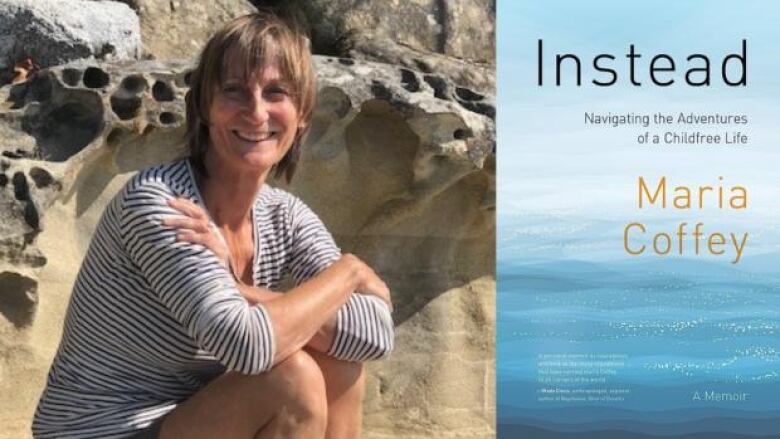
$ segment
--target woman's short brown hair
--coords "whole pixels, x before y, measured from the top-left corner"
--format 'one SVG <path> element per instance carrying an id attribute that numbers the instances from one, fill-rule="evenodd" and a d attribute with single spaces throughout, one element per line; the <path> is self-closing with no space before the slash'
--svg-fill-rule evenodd
<path id="1" fill-rule="evenodd" d="M 271 62 L 276 62 L 283 78 L 292 87 L 291 95 L 299 115 L 300 126 L 290 149 L 273 169 L 274 178 L 284 176 L 288 184 L 292 178 L 300 155 L 301 142 L 308 129 L 315 102 L 316 89 L 315 76 L 312 65 L 309 39 L 300 20 L 282 10 L 263 8 L 254 13 L 237 18 L 225 25 L 212 36 L 201 53 L 197 67 L 190 74 L 190 89 L 185 96 L 186 110 L 186 139 L 190 152 L 190 160 L 198 171 L 208 177 L 203 160 L 209 143 L 208 115 L 214 94 L 222 84 L 228 71 L 228 62 L 232 63 L 231 69 L 239 69 L 247 79 L 258 73 Z"/>

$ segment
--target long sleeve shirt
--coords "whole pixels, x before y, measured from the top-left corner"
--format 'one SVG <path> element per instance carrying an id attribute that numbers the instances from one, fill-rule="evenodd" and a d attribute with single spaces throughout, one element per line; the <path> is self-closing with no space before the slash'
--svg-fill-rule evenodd
<path id="1" fill-rule="evenodd" d="M 66 318 L 61 342 L 33 420 L 34 437 L 125 437 L 146 426 L 176 407 L 216 376 L 229 370 L 251 375 L 265 372 L 274 365 L 274 326 L 262 304 L 251 306 L 240 294 L 231 275 L 209 249 L 199 245 L 175 241 L 176 230 L 162 225 L 162 218 L 178 214 L 166 203 L 173 197 L 187 197 L 203 205 L 188 160 L 146 169 L 130 180 L 108 205 L 96 230 L 75 283 Z M 298 285 L 323 271 L 341 255 L 324 224 L 302 201 L 284 191 L 265 185 L 257 196 L 251 213 L 254 227 L 253 284 L 275 290 L 288 274 Z M 385 357 L 393 348 L 393 322 L 387 305 L 376 297 L 353 293 L 337 314 L 337 329 L 328 355 L 347 361 L 364 361 Z"/>

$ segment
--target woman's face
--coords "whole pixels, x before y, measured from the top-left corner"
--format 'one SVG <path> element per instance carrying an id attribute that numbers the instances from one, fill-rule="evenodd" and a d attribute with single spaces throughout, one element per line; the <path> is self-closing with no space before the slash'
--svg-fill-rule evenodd
<path id="1" fill-rule="evenodd" d="M 265 173 L 282 159 L 292 144 L 299 126 L 299 116 L 293 100 L 291 87 L 281 77 L 278 65 L 274 63 L 266 66 L 261 73 L 248 78 L 243 78 L 238 69 L 231 69 L 221 87 L 214 95 L 209 113 L 210 154 L 222 164 L 252 171 Z"/>

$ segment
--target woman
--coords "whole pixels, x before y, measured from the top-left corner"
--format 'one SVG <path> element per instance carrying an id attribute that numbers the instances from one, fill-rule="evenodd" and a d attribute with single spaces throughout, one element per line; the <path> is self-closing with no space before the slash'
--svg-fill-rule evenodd
<path id="1" fill-rule="evenodd" d="M 369 267 L 354 256 L 341 254 L 319 219 L 299 199 L 264 184 L 271 172 L 291 179 L 314 104 L 315 85 L 307 40 L 291 22 L 265 11 L 234 20 L 214 35 L 204 48 L 186 100 L 190 159 L 141 171 L 109 204 L 96 231 L 74 287 L 62 339 L 32 424 L 35 437 L 157 437 L 164 438 L 359 437 L 363 388 L 362 361 L 384 357 L 393 347 L 389 289 Z M 288 273 L 297 286 L 283 294 L 273 292 Z"/>

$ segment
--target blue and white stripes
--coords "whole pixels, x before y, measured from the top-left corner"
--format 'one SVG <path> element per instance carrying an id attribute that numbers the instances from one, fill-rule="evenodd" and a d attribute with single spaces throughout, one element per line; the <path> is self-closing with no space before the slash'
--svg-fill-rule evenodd
<path id="1" fill-rule="evenodd" d="M 125 437 L 146 426 L 198 391 L 210 379 L 228 369 L 251 375 L 271 369 L 275 353 L 273 324 L 262 305 L 250 306 L 239 293 L 232 278 L 211 251 L 201 246 L 175 242 L 175 231 L 161 225 L 162 217 L 179 214 L 166 203 L 171 197 L 184 196 L 201 203 L 188 162 L 182 161 L 147 169 L 133 178 L 108 206 L 95 233 L 73 289 L 63 336 L 32 424 L 35 437 Z M 253 274 L 255 285 L 277 290 L 286 274 L 299 284 L 322 271 L 341 255 L 320 219 L 299 200 L 284 191 L 265 186 L 257 197 L 253 212 L 255 231 Z M 393 348 L 393 323 L 387 306 L 376 297 L 354 294 L 338 312 L 338 329 L 329 354 L 342 360 L 361 361 L 382 358 Z"/>

